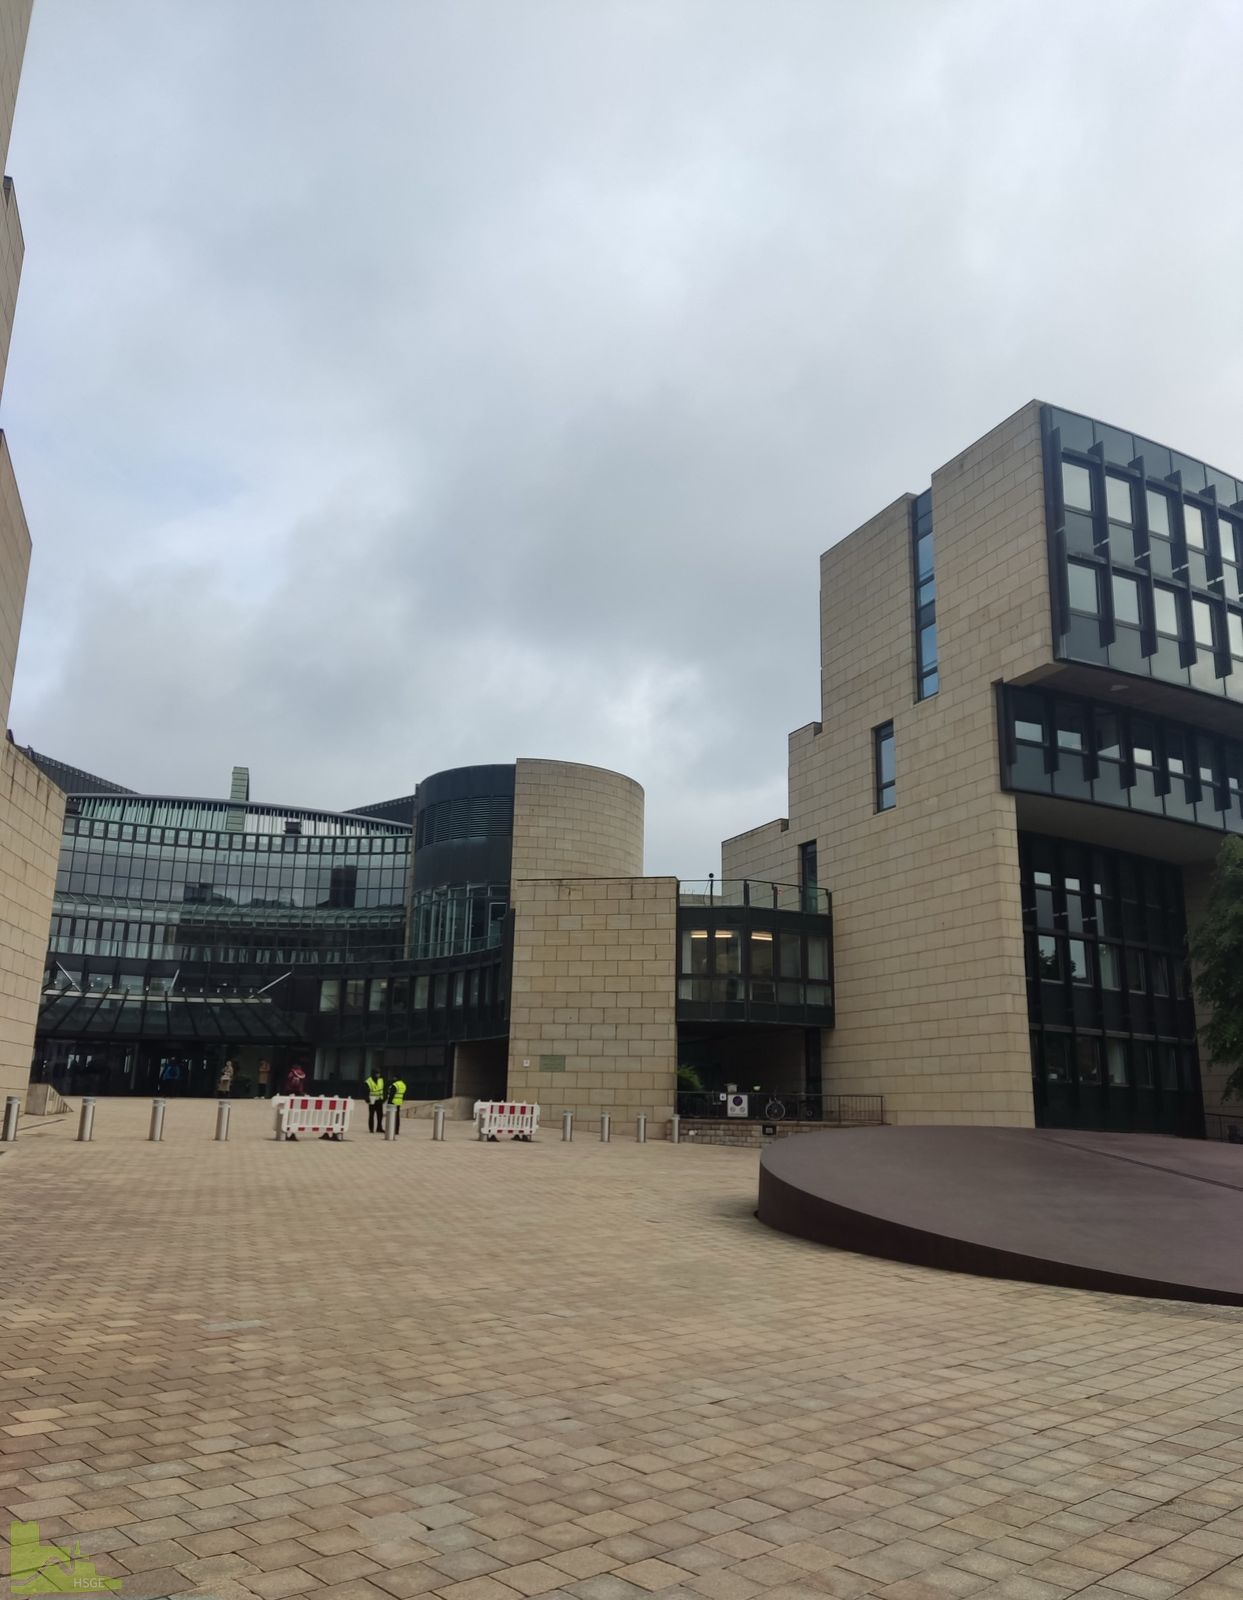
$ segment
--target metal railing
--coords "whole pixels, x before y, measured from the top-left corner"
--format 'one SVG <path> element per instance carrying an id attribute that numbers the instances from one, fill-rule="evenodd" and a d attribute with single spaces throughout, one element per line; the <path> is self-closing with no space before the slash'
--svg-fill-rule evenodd
<path id="1" fill-rule="evenodd" d="M 680 1091 L 677 1095 L 677 1110 L 680 1117 L 765 1122 L 813 1122 L 841 1126 L 871 1126 L 884 1124 L 884 1099 L 882 1095 L 844 1094 L 773 1093 L 753 1090 L 740 1092 L 746 1107 L 730 1110 L 730 1102 L 740 1098 L 720 1091 Z"/>
<path id="2" fill-rule="evenodd" d="M 679 904 L 684 907 L 726 908 L 737 907 L 797 912 L 827 916 L 831 910 L 831 896 L 827 889 L 750 879 L 708 879 L 704 880 L 682 880 L 679 884 Z"/>
<path id="3" fill-rule="evenodd" d="M 1243 1107 L 1236 1113 L 1204 1113 L 1205 1139 L 1239 1144 L 1243 1144 Z"/>

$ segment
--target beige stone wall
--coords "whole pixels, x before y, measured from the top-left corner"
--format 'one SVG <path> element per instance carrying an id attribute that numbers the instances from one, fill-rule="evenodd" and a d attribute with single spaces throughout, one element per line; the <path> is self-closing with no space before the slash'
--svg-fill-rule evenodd
<path id="1" fill-rule="evenodd" d="M 34 0 L 0 0 L 0 170 L 6 164 L 22 63 Z"/>
<path id="2" fill-rule="evenodd" d="M 31 543 L 14 476 L 5 435 L 0 431 L 0 722 L 7 724 L 31 551 Z"/>
<path id="3" fill-rule="evenodd" d="M 663 1125 L 674 1109 L 677 1047 L 676 986 L 677 879 L 625 877 L 514 880 L 515 927 L 507 1091 L 510 1097 L 538 1101 L 547 1125 L 565 1109 L 573 1110 L 586 1130 L 596 1127 L 602 1111 L 610 1112 L 616 1132 L 628 1132 L 640 1111 Z"/>
<path id="4" fill-rule="evenodd" d="M 993 684 L 1048 664 L 1052 654 L 1038 406 L 1030 405 L 953 460 L 932 477 L 942 687 L 938 696 L 916 703 L 909 535 L 909 496 L 896 502 L 822 557 L 822 732 L 813 724 L 791 739 L 790 838 L 818 840 L 820 883 L 833 894 L 837 1027 L 823 1035 L 825 1091 L 883 1094 L 891 1121 L 1031 1125 L 1032 1103 L 1014 800 L 1000 790 Z M 890 720 L 895 728 L 897 806 L 885 813 L 875 811 L 872 729 Z"/>
<path id="5" fill-rule="evenodd" d="M 63 819 L 64 795 L 22 754 L 5 740 L 0 750 L 0 1089 L 25 1093 L 31 1063 Z"/>
<path id="6" fill-rule="evenodd" d="M 64 795 L 6 740 L 0 765 L 0 1088 L 25 1092 L 29 1075 L 63 819 Z M 0 722 L 7 723 L 30 556 L 30 540 L 5 437 L 0 433 Z M 0 0 L 0 168 L 6 158 L 32 0 Z M 13 186 L 6 176 L 0 198 L 0 382 L 2 386 L 22 261 L 22 236 Z"/>
<path id="7" fill-rule="evenodd" d="M 644 792 L 639 784 L 619 773 L 580 764 L 522 758 L 516 763 L 512 870 L 513 880 L 559 877 L 641 876 L 643 869 Z"/>
<path id="8" fill-rule="evenodd" d="M 779 818 L 722 842 L 722 880 L 752 879 L 761 881 L 794 883 L 798 881 L 797 846 L 799 842 L 790 831 L 788 818 Z"/>

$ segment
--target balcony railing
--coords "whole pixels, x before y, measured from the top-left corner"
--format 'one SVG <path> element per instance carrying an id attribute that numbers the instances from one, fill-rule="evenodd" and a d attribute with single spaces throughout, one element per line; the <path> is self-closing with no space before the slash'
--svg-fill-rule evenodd
<path id="1" fill-rule="evenodd" d="M 831 897 L 828 890 L 814 887 L 749 879 L 710 879 L 704 880 L 682 880 L 679 885 L 679 904 L 684 907 L 746 907 L 828 916 L 831 910 Z"/>
<path id="2" fill-rule="evenodd" d="M 690 1118 L 772 1122 L 812 1122 L 843 1126 L 868 1126 L 884 1124 L 884 1097 L 880 1095 L 787 1093 L 750 1090 L 737 1096 L 717 1091 L 681 1091 L 676 1096 L 678 1115 Z"/>

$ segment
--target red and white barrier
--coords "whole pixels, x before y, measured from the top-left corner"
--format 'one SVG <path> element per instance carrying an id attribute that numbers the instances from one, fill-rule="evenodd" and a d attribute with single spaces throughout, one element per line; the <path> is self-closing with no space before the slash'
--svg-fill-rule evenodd
<path id="1" fill-rule="evenodd" d="M 349 1098 L 317 1095 L 275 1096 L 272 1102 L 275 1114 L 275 1130 L 277 1139 L 306 1134 L 321 1136 L 326 1135 L 335 1140 L 343 1139 L 349 1127 L 352 1102 Z"/>
<path id="2" fill-rule="evenodd" d="M 475 1102 L 474 1112 L 477 1129 L 481 1138 L 493 1141 L 508 1139 L 529 1142 L 539 1130 L 540 1107 L 537 1103 Z"/>

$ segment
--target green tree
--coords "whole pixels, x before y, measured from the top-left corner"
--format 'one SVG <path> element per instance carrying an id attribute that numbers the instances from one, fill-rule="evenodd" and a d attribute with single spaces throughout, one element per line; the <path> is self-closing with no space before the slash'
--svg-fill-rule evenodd
<path id="1" fill-rule="evenodd" d="M 1224 1088 L 1223 1099 L 1243 1094 L 1243 839 L 1229 836 L 1220 847 L 1210 900 L 1191 938 L 1190 951 L 1196 970 L 1195 986 L 1198 1000 L 1212 1014 L 1199 1030 L 1200 1041 L 1208 1059 L 1221 1064 L 1236 1064 Z"/>

